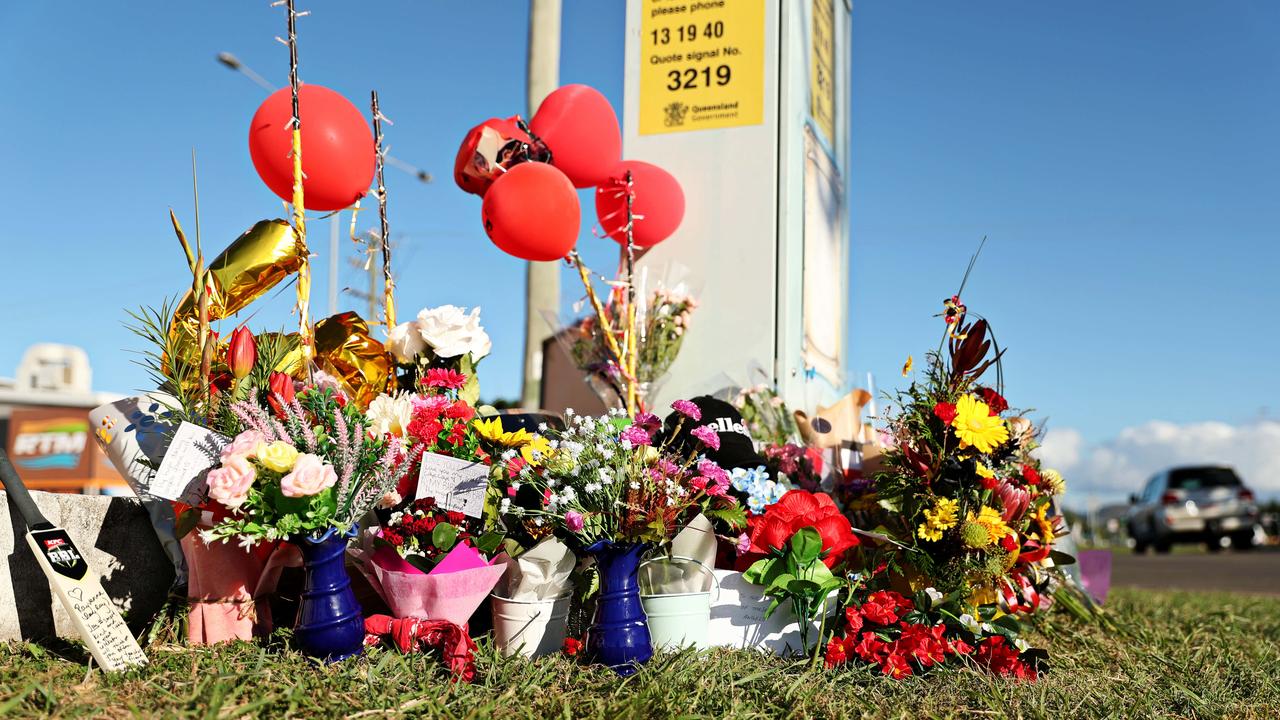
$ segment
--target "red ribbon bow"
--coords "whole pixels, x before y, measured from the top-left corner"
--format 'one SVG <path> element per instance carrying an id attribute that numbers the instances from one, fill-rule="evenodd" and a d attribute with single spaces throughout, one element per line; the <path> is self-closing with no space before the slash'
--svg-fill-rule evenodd
<path id="1" fill-rule="evenodd" d="M 470 638 L 466 628 L 445 620 L 434 620 L 411 617 L 399 619 L 385 615 L 375 614 L 365 619 L 365 646 L 376 646 L 388 640 L 403 653 L 436 649 L 440 651 L 443 660 L 457 679 L 471 683 L 475 673 L 474 654 L 477 646 Z"/>

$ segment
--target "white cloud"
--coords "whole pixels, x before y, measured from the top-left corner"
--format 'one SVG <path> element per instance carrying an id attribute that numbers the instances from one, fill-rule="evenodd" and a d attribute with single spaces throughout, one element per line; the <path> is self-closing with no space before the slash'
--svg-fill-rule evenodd
<path id="1" fill-rule="evenodd" d="M 1247 424 L 1234 425 L 1218 422 L 1183 424 L 1155 421 L 1122 430 L 1114 439 L 1095 445 L 1086 445 L 1080 433 L 1073 429 L 1051 429 L 1044 437 L 1038 454 L 1045 465 L 1061 471 L 1068 483 L 1067 504 L 1081 508 L 1091 496 L 1101 502 L 1122 502 L 1130 493 L 1138 491 L 1155 471 L 1181 464 L 1224 464 L 1234 466 L 1245 483 L 1263 498 L 1280 495 L 1280 421 L 1263 420 Z"/>

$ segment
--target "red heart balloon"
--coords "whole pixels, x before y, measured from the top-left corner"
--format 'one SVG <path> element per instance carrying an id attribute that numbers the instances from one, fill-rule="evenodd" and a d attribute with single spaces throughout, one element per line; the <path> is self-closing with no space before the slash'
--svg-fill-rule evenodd
<path id="1" fill-rule="evenodd" d="M 533 261 L 553 261 L 564 257 L 576 244 L 580 222 L 580 208 L 576 191 L 566 175 L 548 163 L 526 162 L 513 167 L 498 178 L 485 193 L 482 205 L 482 219 L 488 237 L 503 251 L 518 258 Z"/>
<path id="2" fill-rule="evenodd" d="M 372 133 L 363 115 L 352 103 L 335 91 L 318 85 L 304 85 L 299 88 L 299 110 L 302 122 L 302 153 L 304 202 L 307 209 L 330 211 L 349 207 L 368 192 L 375 169 L 375 151 Z M 253 165 L 264 182 L 276 195 L 291 203 L 293 183 L 291 118 L 293 113 L 290 88 L 283 88 L 270 95 L 255 112 L 249 132 L 249 147 Z"/>
<path id="3" fill-rule="evenodd" d="M 566 85 L 554 91 L 545 98 L 530 121 L 530 129 L 545 143 L 552 153 L 552 164 L 564 172 L 577 188 L 592 187 L 607 179 L 621 157 L 621 136 L 616 115 L 608 100 L 598 91 L 586 85 Z"/>
<path id="4" fill-rule="evenodd" d="M 638 247 L 649 247 L 667 239 L 679 226 L 684 215 L 685 199 L 680 184 L 670 173 L 655 165 L 640 161 L 629 160 L 618 164 L 610 178 L 597 188 L 595 202 L 598 220 L 605 233 L 620 243 L 626 243 L 627 205 L 626 171 L 631 170 L 633 199 L 632 212 L 636 218 L 633 229 L 633 240 Z"/>

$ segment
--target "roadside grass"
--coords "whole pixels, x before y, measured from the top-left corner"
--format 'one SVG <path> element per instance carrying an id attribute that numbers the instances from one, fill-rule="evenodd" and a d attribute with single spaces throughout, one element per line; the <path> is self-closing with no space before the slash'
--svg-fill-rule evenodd
<path id="1" fill-rule="evenodd" d="M 295 717 L 608 718 L 717 717 L 930 718 L 971 717 L 1048 718 L 1280 718 L 1280 598 L 1215 593 L 1156 592 L 1125 589 L 1114 591 L 1108 608 L 1120 631 L 1083 625 L 1061 614 L 1052 614 L 1036 640 L 1050 648 L 1052 671 L 1034 684 L 999 678 L 968 668 L 948 669 L 895 682 L 859 667 L 829 671 L 748 651 L 662 654 L 631 679 L 621 680 L 607 670 L 579 666 L 562 656 L 530 661 L 502 659 L 482 640 L 475 684 L 453 684 L 434 658 L 374 649 L 362 659 L 327 667 L 317 665 L 275 643 L 265 646 L 238 644 L 198 649 L 167 645 L 149 647 L 150 666 L 115 677 L 85 669 L 84 651 L 74 644 L 54 647 L 23 643 L 0 644 L 0 715 L 15 717 L 167 717 L 182 718 Z"/>

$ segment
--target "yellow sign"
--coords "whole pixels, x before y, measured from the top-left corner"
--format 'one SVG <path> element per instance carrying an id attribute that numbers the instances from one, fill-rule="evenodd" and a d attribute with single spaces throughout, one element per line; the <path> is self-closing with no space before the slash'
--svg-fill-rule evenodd
<path id="1" fill-rule="evenodd" d="M 761 124 L 764 120 L 765 0 L 643 0 L 642 7 L 639 95 L 639 134 L 654 134 Z"/>
<path id="2" fill-rule="evenodd" d="M 835 39 L 834 34 L 834 0 L 813 0 L 812 7 L 810 96 L 810 113 L 829 143 L 835 145 L 835 71 L 833 60 Z"/>

